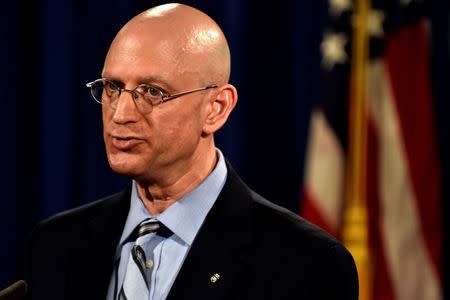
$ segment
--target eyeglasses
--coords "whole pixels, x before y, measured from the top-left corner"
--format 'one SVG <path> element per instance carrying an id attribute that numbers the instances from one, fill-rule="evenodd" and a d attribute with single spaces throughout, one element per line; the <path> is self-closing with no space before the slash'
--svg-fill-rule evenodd
<path id="1" fill-rule="evenodd" d="M 184 95 L 217 87 L 217 85 L 212 84 L 204 87 L 186 91 L 169 94 L 157 87 L 147 84 L 141 84 L 130 90 L 130 89 L 121 88 L 115 83 L 105 78 L 101 78 L 86 84 L 86 87 L 90 88 L 93 97 L 95 101 L 103 105 L 107 105 L 114 110 L 117 108 L 118 99 L 123 92 L 129 92 L 131 95 L 138 109 L 142 113 L 147 113 L 151 112 L 154 106 L 155 106 Z"/>

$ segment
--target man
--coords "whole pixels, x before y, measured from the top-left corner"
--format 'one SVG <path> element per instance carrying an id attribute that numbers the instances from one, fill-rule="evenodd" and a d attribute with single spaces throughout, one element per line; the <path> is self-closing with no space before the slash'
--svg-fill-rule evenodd
<path id="1" fill-rule="evenodd" d="M 151 9 L 133 18 L 117 34 L 106 57 L 101 78 L 88 84 L 95 100 L 102 104 L 104 138 L 109 164 L 114 171 L 133 179 L 130 188 L 120 193 L 51 218 L 38 225 L 31 238 L 28 249 L 27 276 L 31 299 L 298 299 L 357 299 L 358 289 L 356 269 L 351 255 L 335 240 L 321 230 L 290 212 L 269 202 L 249 189 L 239 178 L 214 144 L 214 133 L 223 126 L 237 102 L 237 90 L 228 83 L 230 72 L 230 54 L 226 39 L 217 24 L 205 14 L 189 6 L 177 4 L 166 4 Z"/>

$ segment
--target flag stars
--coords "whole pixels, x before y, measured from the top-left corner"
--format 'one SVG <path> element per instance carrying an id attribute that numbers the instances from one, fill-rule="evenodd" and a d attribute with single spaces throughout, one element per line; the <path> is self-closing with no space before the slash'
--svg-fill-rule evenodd
<path id="1" fill-rule="evenodd" d="M 347 42 L 347 38 L 345 34 L 339 33 L 325 33 L 324 39 L 321 44 L 322 60 L 322 64 L 325 69 L 331 70 L 334 66 L 334 65 L 338 63 L 343 64 L 348 61 L 348 56 L 345 50 L 345 45 Z"/>
<path id="2" fill-rule="evenodd" d="M 365 31 L 372 37 L 379 38 L 383 38 L 384 34 L 383 23 L 385 18 L 385 14 L 380 10 L 371 10 L 368 15 L 367 18 L 363 18 L 362 16 L 355 14 L 352 17 L 352 25 L 354 28 L 362 26 Z"/>
<path id="3" fill-rule="evenodd" d="M 329 12 L 334 16 L 339 16 L 344 12 L 352 9 L 352 4 L 351 0 L 329 0 Z"/>
<path id="4" fill-rule="evenodd" d="M 371 10 L 371 11 L 369 15 L 368 22 L 367 27 L 368 25 L 368 31 L 370 35 L 370 36 L 378 38 L 383 38 L 384 35 L 383 24 L 385 18 L 385 14 L 382 11 L 378 10 Z"/>

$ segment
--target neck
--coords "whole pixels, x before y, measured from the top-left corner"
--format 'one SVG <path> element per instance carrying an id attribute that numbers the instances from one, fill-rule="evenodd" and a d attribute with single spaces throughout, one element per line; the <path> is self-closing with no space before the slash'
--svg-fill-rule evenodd
<path id="1" fill-rule="evenodd" d="M 181 162 L 179 166 L 174 170 L 163 172 L 171 176 L 154 181 L 140 181 L 136 180 L 138 192 L 147 210 L 153 215 L 160 214 L 166 210 L 171 205 L 182 198 L 205 180 L 215 167 L 218 158 L 214 147 L 212 147 L 206 154 L 196 155 L 190 160 Z"/>

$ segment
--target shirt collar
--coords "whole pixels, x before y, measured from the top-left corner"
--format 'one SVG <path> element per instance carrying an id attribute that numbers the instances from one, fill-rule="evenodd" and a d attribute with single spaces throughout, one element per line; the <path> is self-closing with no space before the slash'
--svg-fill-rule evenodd
<path id="1" fill-rule="evenodd" d="M 227 169 L 223 155 L 219 149 L 216 149 L 218 157 L 218 161 L 215 168 L 205 180 L 193 190 L 182 198 L 174 203 L 159 215 L 152 216 L 147 210 L 141 200 L 134 181 L 132 185 L 131 199 L 130 208 L 124 229 L 120 241 L 120 245 L 125 241 L 136 227 L 143 221 L 147 219 L 155 219 L 161 222 L 183 241 L 190 246 L 204 221 L 209 211 L 215 202 L 226 181 L 227 173 Z"/>

